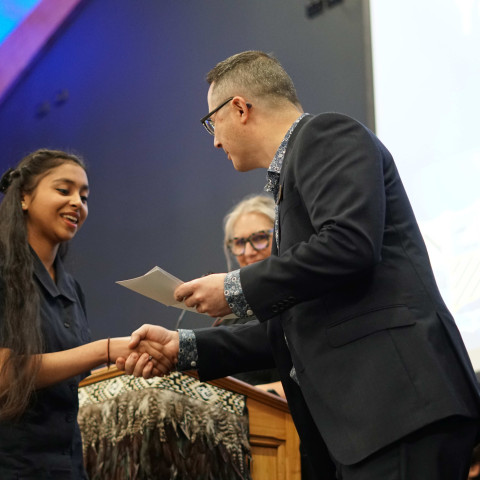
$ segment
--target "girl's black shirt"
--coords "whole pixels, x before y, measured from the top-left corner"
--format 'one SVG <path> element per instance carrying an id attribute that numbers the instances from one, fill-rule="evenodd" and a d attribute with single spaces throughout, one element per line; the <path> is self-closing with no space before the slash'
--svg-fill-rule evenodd
<path id="1" fill-rule="evenodd" d="M 29 406 L 20 419 L 16 421 L 0 423 L 0 479 L 5 480 L 17 479 L 40 480 L 46 479 L 65 480 L 87 479 L 83 464 L 81 436 L 77 421 L 78 407 L 78 383 L 86 375 L 80 375 L 49 387 L 37 390 L 32 396 Z M 56 284 L 32 249 L 34 260 L 34 276 L 38 289 L 40 300 L 40 317 L 46 353 L 70 349 L 89 342 L 90 336 L 86 315 L 84 296 L 79 285 L 73 277 L 65 271 L 62 261 L 58 257 L 55 261 Z M 4 282 L 0 278 L 0 300 L 3 296 Z M 3 321 L 2 312 L 0 307 L 0 326 Z"/>

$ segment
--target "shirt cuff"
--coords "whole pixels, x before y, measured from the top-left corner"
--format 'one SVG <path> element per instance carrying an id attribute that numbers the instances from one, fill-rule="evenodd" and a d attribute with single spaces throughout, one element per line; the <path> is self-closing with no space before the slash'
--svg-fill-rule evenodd
<path id="1" fill-rule="evenodd" d="M 243 290 L 240 281 L 240 270 L 238 269 L 231 272 L 227 273 L 224 282 L 224 294 L 227 302 L 232 311 L 237 317 L 241 318 L 254 315 L 254 313 L 248 304 L 243 292 Z"/>
<path id="2" fill-rule="evenodd" d="M 178 359 L 176 369 L 178 371 L 184 371 L 188 370 L 197 369 L 198 355 L 197 347 L 196 342 L 196 338 L 193 330 L 188 330 L 178 329 L 179 337 L 179 348 Z"/>

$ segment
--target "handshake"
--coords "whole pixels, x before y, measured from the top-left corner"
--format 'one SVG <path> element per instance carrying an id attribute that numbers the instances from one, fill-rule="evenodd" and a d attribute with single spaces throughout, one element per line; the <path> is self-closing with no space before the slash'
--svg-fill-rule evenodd
<path id="1" fill-rule="evenodd" d="M 128 349 L 115 356 L 117 368 L 137 377 L 150 378 L 154 376 L 165 376 L 175 369 L 178 360 L 179 348 L 179 335 L 177 331 L 172 331 L 156 325 L 145 324 L 133 333 L 128 343 Z M 174 292 L 174 296 L 177 301 L 182 302 L 188 307 L 194 307 L 198 313 L 206 313 L 215 318 L 224 316 L 232 312 L 224 296 L 224 284 L 225 274 L 212 274 L 179 285 Z"/>
<path id="2" fill-rule="evenodd" d="M 177 331 L 172 331 L 156 325 L 145 324 L 141 327 L 132 333 L 127 346 L 130 352 L 127 357 L 124 350 L 119 356 L 115 355 L 117 368 L 137 377 L 141 376 L 146 379 L 156 376 L 163 376 L 168 374 L 175 369 L 178 360 L 179 344 L 179 335 Z"/>

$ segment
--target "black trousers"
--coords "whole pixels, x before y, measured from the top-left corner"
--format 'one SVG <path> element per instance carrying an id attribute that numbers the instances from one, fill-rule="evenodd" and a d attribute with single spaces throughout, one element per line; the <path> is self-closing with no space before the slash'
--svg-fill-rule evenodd
<path id="1" fill-rule="evenodd" d="M 348 466 L 340 464 L 334 460 L 337 470 L 337 479 L 342 480 L 467 480 L 472 455 L 472 451 L 476 443 L 479 430 L 479 420 L 459 416 L 455 416 L 431 424 L 407 436 L 356 464 Z"/>

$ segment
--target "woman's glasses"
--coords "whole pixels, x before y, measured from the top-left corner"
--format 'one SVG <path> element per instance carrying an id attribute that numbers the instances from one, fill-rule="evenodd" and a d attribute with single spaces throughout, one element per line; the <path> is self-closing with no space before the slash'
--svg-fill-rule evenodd
<path id="1" fill-rule="evenodd" d="M 236 256 L 243 255 L 245 251 L 248 242 L 256 251 L 260 251 L 268 247 L 270 243 L 270 238 L 273 232 L 273 227 L 272 229 L 255 232 L 248 236 L 247 238 L 235 237 L 228 242 L 227 246 L 231 253 Z"/>

